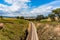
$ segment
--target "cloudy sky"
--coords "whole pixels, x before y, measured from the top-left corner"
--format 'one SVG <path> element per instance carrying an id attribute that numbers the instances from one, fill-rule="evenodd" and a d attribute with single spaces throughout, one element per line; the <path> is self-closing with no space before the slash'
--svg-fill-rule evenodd
<path id="1" fill-rule="evenodd" d="M 0 17 L 1 15 L 4 16 L 30 16 L 43 15 L 41 14 L 46 15 L 47 15 L 52 12 L 50 11 L 57 8 L 60 8 L 60 0 L 0 0 Z"/>

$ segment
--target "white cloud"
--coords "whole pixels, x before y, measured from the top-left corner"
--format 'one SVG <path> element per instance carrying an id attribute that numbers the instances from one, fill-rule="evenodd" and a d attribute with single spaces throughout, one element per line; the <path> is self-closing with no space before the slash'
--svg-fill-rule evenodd
<path id="1" fill-rule="evenodd" d="M 7 15 L 19 15 L 25 10 L 27 11 L 28 8 L 30 8 L 28 7 L 27 2 L 30 2 L 30 0 L 5 0 L 5 2 L 7 2 L 8 4 L 12 4 L 11 6 L 7 6 L 8 5 L 0 4 L 0 10 L 3 11 L 2 15 L 5 15 L 6 14 L 6 17 Z M 7 12 L 5 14 L 3 14 L 4 12 Z M 16 14 L 15 12 L 17 12 Z M 20 12 L 18 13 L 18 12 Z M 7 13 L 8 13 L 8 14 Z"/>
<path id="2" fill-rule="evenodd" d="M 59 5 L 60 1 L 54 1 L 47 4 L 45 4 L 41 6 L 35 8 L 31 8 L 30 6 L 27 5 L 27 2 L 30 2 L 30 0 L 6 0 L 4 1 L 8 3 L 9 4 L 13 4 L 11 6 L 7 6 L 7 5 L 0 4 L 0 11 L 2 11 L 2 15 L 7 16 L 34 16 L 43 14 L 46 15 L 44 14 L 49 14 L 53 8 L 54 9 L 60 7 L 60 3 Z M 29 7 L 32 9 L 30 11 Z"/>
<path id="3" fill-rule="evenodd" d="M 31 11 L 32 14 L 35 15 L 33 14 L 38 15 L 43 15 L 41 14 L 45 15 L 51 13 L 52 10 L 58 8 L 60 8 L 60 3 L 59 5 L 60 1 L 54 1 L 52 2 L 51 2 L 47 4 L 45 4 L 36 8 L 35 8 L 32 10 Z"/>
<path id="4" fill-rule="evenodd" d="M 10 4 L 11 4 L 15 1 L 13 0 L 6 0 L 4 1 Z"/>
<path id="5" fill-rule="evenodd" d="M 10 4 L 12 4 L 17 2 L 21 2 L 25 3 L 26 2 L 30 2 L 30 0 L 6 0 L 4 1 Z"/>
<path id="6" fill-rule="evenodd" d="M 22 2 L 30 2 L 30 0 L 19 0 Z"/>

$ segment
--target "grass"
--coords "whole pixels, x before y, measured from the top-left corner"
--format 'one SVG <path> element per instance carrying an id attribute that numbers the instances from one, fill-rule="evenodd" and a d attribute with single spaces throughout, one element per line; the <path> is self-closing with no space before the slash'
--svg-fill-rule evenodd
<path id="1" fill-rule="evenodd" d="M 32 21 L 35 23 L 40 23 L 47 24 L 45 23 L 52 24 L 60 24 L 60 22 L 56 21 L 48 21 L 47 19 L 43 19 L 38 21 Z"/>
<path id="2" fill-rule="evenodd" d="M 55 24 L 53 25 L 57 24 L 60 24 L 60 22 L 54 21 L 41 21 L 38 23 L 47 24 Z"/>
<path id="3" fill-rule="evenodd" d="M 3 29 L 0 29 L 0 40 L 25 40 L 26 35 L 26 31 L 28 27 L 28 21 L 21 19 L 15 19 L 9 18 L 11 19 L 8 18 L 6 18 L 2 20 L 0 18 L 0 23 L 4 23 L 4 25 Z"/>
<path id="4" fill-rule="evenodd" d="M 54 31 L 55 28 L 60 28 L 60 22 L 54 21 L 40 21 L 36 22 L 41 24 L 42 25 L 38 26 L 37 31 L 39 38 L 39 40 L 60 40 L 60 35 L 57 35 L 60 33 L 60 29 L 59 31 Z"/>

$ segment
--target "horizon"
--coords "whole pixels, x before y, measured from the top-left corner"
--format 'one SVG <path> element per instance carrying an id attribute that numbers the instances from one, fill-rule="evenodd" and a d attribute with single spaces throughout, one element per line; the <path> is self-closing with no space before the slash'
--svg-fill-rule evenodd
<path id="1" fill-rule="evenodd" d="M 45 16 L 51 13 L 53 9 L 60 8 L 60 3 L 59 5 L 60 1 L 60 0 L 0 0 L 0 16 L 34 16 L 41 15 L 45 15 Z"/>

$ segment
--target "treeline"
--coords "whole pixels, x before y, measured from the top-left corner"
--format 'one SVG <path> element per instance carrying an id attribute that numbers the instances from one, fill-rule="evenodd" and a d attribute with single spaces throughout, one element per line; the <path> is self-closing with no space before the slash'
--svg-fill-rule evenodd
<path id="1" fill-rule="evenodd" d="M 60 8 L 59 8 L 52 10 L 52 14 L 51 12 L 48 16 L 41 15 L 37 15 L 37 17 L 35 19 L 33 18 L 26 19 L 29 20 L 34 20 L 39 21 L 43 19 L 50 19 L 52 21 L 60 21 Z M 18 16 L 16 17 L 13 18 L 20 19 L 25 19 L 24 16 Z M 0 16 L 1 19 L 3 19 L 3 16 Z"/>
<path id="2" fill-rule="evenodd" d="M 52 13 L 47 16 L 41 15 L 37 15 L 36 20 L 39 20 L 46 19 L 50 18 L 51 21 L 60 21 L 60 8 L 59 8 L 52 10 Z"/>
<path id="3" fill-rule="evenodd" d="M 2 19 L 7 18 L 13 18 L 20 19 L 24 19 L 24 16 L 19 16 L 13 17 L 1 16 L 0 15 L 0 19 L 4 20 Z"/>
<path id="4" fill-rule="evenodd" d="M 38 20 L 38 21 L 43 19 L 47 19 L 49 17 L 42 15 L 37 15 L 36 20 Z"/>
<path id="5" fill-rule="evenodd" d="M 15 18 L 20 19 L 24 19 L 24 16 L 19 16 L 21 17 L 18 16 Z"/>

